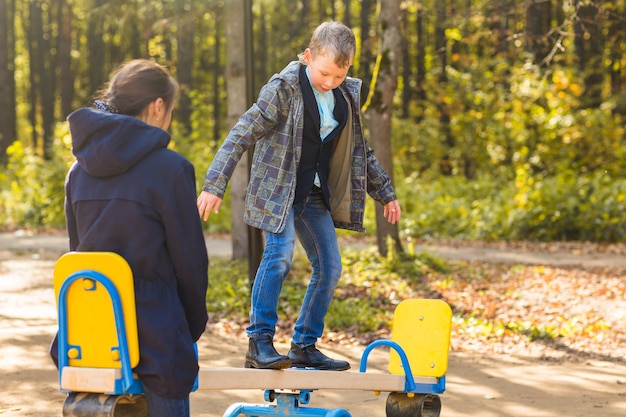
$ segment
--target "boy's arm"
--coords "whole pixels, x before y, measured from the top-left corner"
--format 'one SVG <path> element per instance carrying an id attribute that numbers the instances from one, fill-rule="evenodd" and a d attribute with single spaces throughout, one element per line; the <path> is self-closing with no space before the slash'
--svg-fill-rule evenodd
<path id="1" fill-rule="evenodd" d="M 369 195 L 377 201 L 384 205 L 394 200 L 398 200 L 394 190 L 389 176 L 383 168 L 375 156 L 372 148 L 366 143 L 367 179 L 367 191 Z"/>
<path id="2" fill-rule="evenodd" d="M 401 214 L 401 209 L 394 190 L 389 176 L 384 170 L 375 156 L 373 150 L 366 143 L 367 161 L 367 179 L 368 193 L 376 200 L 380 202 L 384 206 L 383 215 L 389 223 L 394 224 L 400 220 Z"/>
<path id="3" fill-rule="evenodd" d="M 244 152 L 257 142 L 267 136 L 274 128 L 283 116 L 286 98 L 285 92 L 281 82 L 277 80 L 266 84 L 261 90 L 257 100 L 239 119 L 227 136 L 208 168 L 202 190 L 212 194 L 223 200 L 228 182 Z"/>

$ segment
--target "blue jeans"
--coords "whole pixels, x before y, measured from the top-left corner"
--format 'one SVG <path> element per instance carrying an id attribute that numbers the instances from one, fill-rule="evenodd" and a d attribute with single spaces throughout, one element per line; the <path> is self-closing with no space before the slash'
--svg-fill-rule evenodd
<path id="1" fill-rule="evenodd" d="M 250 324 L 247 329 L 248 337 L 253 338 L 264 335 L 274 336 L 277 319 L 277 306 L 283 283 L 291 268 L 296 236 L 302 245 L 312 266 L 312 273 L 295 326 L 292 340 L 296 345 L 304 347 L 315 343 L 322 334 L 324 327 L 324 320 L 341 274 L 342 264 L 333 221 L 320 193 L 312 193 L 301 203 L 294 204 L 288 216 L 284 230 L 280 233 L 265 232 L 265 249 L 254 281 L 250 314 Z"/>
<path id="2" fill-rule="evenodd" d="M 144 395 L 147 405 L 149 417 L 190 417 L 190 404 L 189 397 L 180 400 L 165 398 L 157 395 L 148 389 L 144 383 L 143 386 Z"/>

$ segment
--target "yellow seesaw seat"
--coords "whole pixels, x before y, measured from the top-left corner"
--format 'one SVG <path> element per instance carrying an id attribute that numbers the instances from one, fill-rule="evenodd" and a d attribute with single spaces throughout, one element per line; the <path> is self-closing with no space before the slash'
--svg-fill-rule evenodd
<path id="1" fill-rule="evenodd" d="M 442 300 L 434 299 L 409 299 L 401 302 L 395 309 L 392 330 L 392 340 L 404 348 L 413 375 L 425 377 L 442 377 L 447 373 L 450 342 L 452 311 L 449 305 Z M 399 355 L 391 349 L 389 361 L 389 372 L 393 374 L 404 375 L 405 371 L 403 367 Z"/>
<path id="2" fill-rule="evenodd" d="M 53 276 L 59 319 L 58 348 L 60 389 L 69 393 L 63 405 L 63 416 L 120 416 L 149 417 L 141 383 L 131 371 L 139 362 L 139 349 L 133 275 L 130 267 L 124 258 L 113 252 L 70 252 L 60 257 L 55 265 Z"/>
<path id="3" fill-rule="evenodd" d="M 67 327 L 69 346 L 80 346 L 80 356 L 75 358 L 72 349 L 68 352 L 70 366 L 101 368 L 120 368 L 118 339 L 111 298 L 105 288 L 87 277 L 75 282 L 68 291 L 66 300 L 68 320 Z M 139 361 L 139 351 L 133 277 L 130 266 L 120 255 L 110 252 L 71 252 L 63 255 L 57 262 L 54 269 L 54 287 L 58 305 L 60 288 L 67 277 L 82 270 L 98 272 L 107 277 L 115 286 L 120 296 L 126 331 L 131 367 L 135 367 Z"/>

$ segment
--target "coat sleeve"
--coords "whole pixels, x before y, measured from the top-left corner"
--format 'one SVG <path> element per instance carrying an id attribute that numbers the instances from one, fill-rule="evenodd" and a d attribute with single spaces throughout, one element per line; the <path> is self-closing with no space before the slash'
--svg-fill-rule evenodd
<path id="1" fill-rule="evenodd" d="M 283 82 L 277 79 L 271 81 L 262 88 L 256 103 L 251 106 L 239 119 L 235 126 L 231 129 L 211 163 L 206 174 L 203 189 L 223 199 L 229 181 L 242 155 L 246 151 L 259 140 L 266 137 L 288 113 L 289 106 L 288 93 Z"/>
<path id="2" fill-rule="evenodd" d="M 196 200 L 195 171 L 192 164 L 186 160 L 177 175 L 172 176 L 171 180 L 174 184 L 169 188 L 173 194 L 162 207 L 167 246 L 176 273 L 178 293 L 183 306 L 192 337 L 196 342 L 200 337 L 205 329 L 208 318 L 206 303 L 206 295 L 208 287 L 208 256 L 200 218 L 197 211 Z"/>
<path id="3" fill-rule="evenodd" d="M 366 141 L 365 143 L 367 171 L 367 190 L 369 195 L 374 199 L 384 205 L 389 202 L 397 199 L 394 189 L 391 182 L 391 179 L 375 156 L 373 150 Z"/>

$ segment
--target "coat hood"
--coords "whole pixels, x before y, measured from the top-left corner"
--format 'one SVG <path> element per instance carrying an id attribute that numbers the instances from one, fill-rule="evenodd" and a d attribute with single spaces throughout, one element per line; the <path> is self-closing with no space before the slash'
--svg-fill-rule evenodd
<path id="1" fill-rule="evenodd" d="M 157 127 L 149 125 L 134 117 L 125 115 L 115 114 L 91 108 L 82 108 L 69 115 L 68 119 L 72 141 L 72 151 L 76 158 L 78 164 L 89 174 L 96 177 L 108 177 L 124 173 L 152 151 L 159 148 L 166 148 L 170 140 L 169 133 Z"/>

